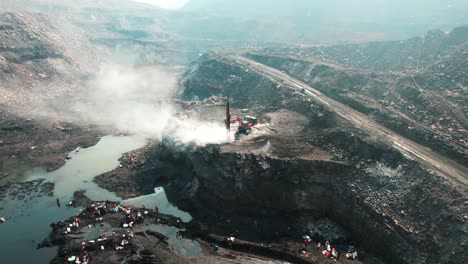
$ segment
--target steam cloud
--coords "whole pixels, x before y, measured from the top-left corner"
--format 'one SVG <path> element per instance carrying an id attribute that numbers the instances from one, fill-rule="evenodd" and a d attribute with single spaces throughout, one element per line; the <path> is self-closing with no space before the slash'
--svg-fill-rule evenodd
<path id="1" fill-rule="evenodd" d="M 199 145 L 205 145 L 211 143 L 223 143 L 232 140 L 232 135 L 227 134 L 220 117 L 220 122 L 203 122 L 192 118 L 176 116 L 177 108 L 170 100 L 175 92 L 177 74 L 158 67 L 150 67 L 136 68 L 126 65 L 108 65 L 102 66 L 95 76 L 88 84 L 86 91 L 82 96 L 85 103 L 75 104 L 75 109 L 80 112 L 82 117 L 88 123 L 113 127 L 119 131 L 125 133 L 139 134 L 144 136 L 157 138 L 168 137 L 182 143 L 193 143 Z"/>

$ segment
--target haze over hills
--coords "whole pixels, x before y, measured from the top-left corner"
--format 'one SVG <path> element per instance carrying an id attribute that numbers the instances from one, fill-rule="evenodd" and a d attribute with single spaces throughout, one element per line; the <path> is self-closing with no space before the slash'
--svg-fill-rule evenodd
<path id="1" fill-rule="evenodd" d="M 335 0 L 322 2 L 301 0 L 288 1 L 244 0 L 235 1 L 231 0 L 192 0 L 179 10 L 165 10 L 153 5 L 126 0 L 70 1 L 35 0 L 31 1 L 21 0 L 17 1 L 7 0 L 0 5 L 0 10 L 12 11 L 19 10 L 42 12 L 112 14 L 119 17 L 129 16 L 150 18 L 155 26 L 175 34 L 185 39 L 262 42 L 273 42 L 311 44 L 327 44 L 341 42 L 359 42 L 402 39 L 425 34 L 428 30 L 437 29 L 448 31 L 455 27 L 468 23 L 468 2 L 461 0 L 414 1 L 364 0 L 351 1 Z"/>
<path id="2" fill-rule="evenodd" d="M 417 0 L 413 1 L 368 0 L 346 1 L 342 0 L 320 1 L 295 0 L 291 1 L 277 1 L 259 0 L 255 1 L 241 0 L 191 0 L 181 10 L 221 16 L 236 17 L 255 20 L 266 21 L 270 23 L 291 24 L 291 30 L 287 42 L 332 42 L 342 40 L 358 41 L 399 39 L 424 34 L 427 30 L 435 28 L 449 30 L 454 27 L 468 22 L 466 14 L 468 7 L 468 2 L 461 0 L 454 0 L 446 1 L 442 0 L 432 1 Z"/>

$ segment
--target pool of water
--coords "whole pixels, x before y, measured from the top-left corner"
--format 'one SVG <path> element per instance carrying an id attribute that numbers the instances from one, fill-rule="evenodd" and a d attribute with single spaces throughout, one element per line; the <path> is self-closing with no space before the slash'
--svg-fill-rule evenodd
<path id="1" fill-rule="evenodd" d="M 45 238 L 51 230 L 50 223 L 66 219 L 77 213 L 78 209 L 64 207 L 63 205 L 70 201 L 75 191 L 85 189 L 87 196 L 94 200 L 122 200 L 113 193 L 105 190 L 96 185 L 92 180 L 96 176 L 116 168 L 119 164 L 118 159 L 126 152 L 142 147 L 146 142 L 145 138 L 138 136 L 104 136 L 94 147 L 72 151 L 69 155 L 72 159 L 67 161 L 65 165 L 56 171 L 50 172 L 40 168 L 32 169 L 16 180 L 19 181 L 28 181 L 42 178 L 55 183 L 54 196 L 40 196 L 36 193 L 32 192 L 22 199 L 16 198 L 2 201 L 0 205 L 3 209 L 0 214 L 7 218 L 7 222 L 0 224 L 0 263 L 33 263 L 37 264 L 48 263 L 56 254 L 57 248 L 51 248 L 36 250 L 37 244 Z M 58 208 L 56 202 L 57 196 L 62 202 L 62 207 Z"/>
<path id="2" fill-rule="evenodd" d="M 55 171 L 47 173 L 44 169 L 38 168 L 25 173 L 21 179 L 23 181 L 28 181 L 43 178 L 55 183 L 54 195 L 62 200 L 70 200 L 76 190 L 86 190 L 86 195 L 93 200 L 121 200 L 115 194 L 99 187 L 96 183 L 93 182 L 93 178 L 98 175 L 114 169 L 119 165 L 118 159 L 126 152 L 142 147 L 146 142 L 144 137 L 133 135 L 135 136 L 105 136 L 93 147 L 82 149 L 79 148 L 69 154 L 70 160 L 68 160 L 64 166 Z"/>
<path id="3" fill-rule="evenodd" d="M 182 221 L 187 223 L 192 219 L 191 215 L 188 213 L 180 210 L 169 202 L 164 189 L 161 187 L 156 187 L 153 194 L 145 195 L 135 198 L 125 200 L 121 202 L 124 206 L 138 207 L 142 207 L 142 204 L 145 204 L 146 208 L 152 209 L 158 206 L 159 212 L 164 214 L 171 215 L 181 218 Z"/>
<path id="4" fill-rule="evenodd" d="M 165 235 L 169 238 L 168 243 L 171 250 L 176 254 L 182 257 L 187 258 L 197 257 L 202 255 L 202 250 L 200 244 L 197 242 L 192 240 L 179 237 L 177 233 L 181 230 L 173 226 L 161 225 L 155 225 L 147 224 L 149 225 L 137 226 L 134 231 L 134 232 L 149 230 L 155 231 L 161 233 Z"/>

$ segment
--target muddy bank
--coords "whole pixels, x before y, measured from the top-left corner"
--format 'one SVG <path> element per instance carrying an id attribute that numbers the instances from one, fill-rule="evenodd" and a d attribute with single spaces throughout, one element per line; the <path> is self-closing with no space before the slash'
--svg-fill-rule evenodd
<path id="1" fill-rule="evenodd" d="M 168 215 L 161 214 L 153 209 L 121 207 L 115 202 L 103 201 L 105 202 L 91 202 L 75 216 L 63 221 L 52 223 L 52 232 L 38 247 L 44 247 L 59 246 L 58 256 L 50 263 L 64 263 L 70 257 L 78 257 L 82 260 L 91 256 L 93 262 L 106 263 L 188 263 L 300 263 L 322 263 L 327 262 L 327 258 L 318 249 L 311 245 L 306 255 L 300 253 L 301 249 L 301 240 L 293 241 L 276 241 L 276 243 L 258 243 L 246 241 L 236 237 L 232 243 L 227 243 L 226 237 L 212 234 L 200 229 L 201 223 L 195 220 L 186 224 L 178 218 Z M 338 262 L 343 263 L 350 263 L 353 261 L 345 260 L 344 253 Z M 218 250 L 214 251 L 213 244 L 219 246 Z M 77 194 L 81 197 L 86 197 L 81 193 Z M 360 263 L 358 260 L 352 263 Z"/>
<path id="2" fill-rule="evenodd" d="M 55 170 L 64 165 L 67 157 L 67 153 L 78 147 L 87 147 L 95 145 L 99 140 L 103 133 L 94 128 L 88 127 L 81 127 L 73 123 L 63 122 L 51 122 L 28 119 L 16 116 L 10 112 L 0 111 L 0 147 L 2 151 L 0 153 L 0 178 L 4 178 L 5 181 L 14 181 L 16 176 L 33 167 L 45 167 L 49 171 Z"/>
<path id="3" fill-rule="evenodd" d="M 223 253 L 210 255 L 210 247 L 207 243 L 184 238 L 177 231 L 190 227 L 177 218 L 159 213 L 153 209 L 120 207 L 112 212 L 114 206 L 119 204 L 112 202 L 91 202 L 94 204 L 88 204 L 85 209 L 75 216 L 65 221 L 51 224 L 53 230 L 47 239 L 42 242 L 39 247 L 59 246 L 59 252 L 57 256 L 51 263 L 63 263 L 72 256 L 76 256 L 83 260 L 83 255 L 91 256 L 93 262 L 104 263 L 115 263 L 119 262 L 130 263 L 188 263 L 206 263 L 210 261 L 221 261 Z M 238 256 L 231 255 L 231 259 L 245 263 L 255 263 L 245 256 L 235 254 Z M 80 226 L 76 226 L 77 218 Z M 131 227 L 127 225 L 131 222 Z"/>
<path id="4" fill-rule="evenodd" d="M 122 156 L 119 160 L 121 164 L 116 168 L 103 174 L 97 176 L 93 179 L 100 187 L 113 192 L 118 196 L 124 199 L 132 198 L 140 196 L 143 194 L 148 194 L 153 192 L 153 187 L 145 187 L 137 183 L 137 172 L 144 168 L 152 167 L 146 162 L 149 162 L 148 158 L 155 142 L 154 140 L 149 140 L 145 146 L 139 149 L 125 153 Z"/>
<path id="5" fill-rule="evenodd" d="M 13 199 L 16 199 L 25 203 L 27 202 L 43 196 L 53 196 L 54 183 L 47 182 L 43 179 L 21 183 L 9 183 L 0 186 L 0 210 L 2 210 L 4 205 L 9 201 Z M 6 217 L 5 215 L 2 216 Z"/>
<path id="6" fill-rule="evenodd" d="M 158 223 L 166 225 L 175 226 L 181 228 L 181 220 L 169 217 L 171 216 L 160 215 L 151 210 L 140 208 L 131 209 L 132 218 L 135 211 L 140 211 L 141 219 L 135 216 L 133 230 L 128 228 L 123 228 L 122 223 L 129 223 L 128 216 L 121 207 L 118 213 L 111 212 L 112 206 L 119 204 L 112 202 L 94 202 L 91 204 L 87 204 L 85 209 L 78 214 L 63 222 L 51 223 L 53 230 L 50 236 L 41 243 L 39 247 L 59 246 L 59 251 L 57 257 L 50 263 L 64 263 L 71 256 L 79 256 L 80 258 L 85 251 L 92 255 L 93 262 L 104 263 L 114 263 L 123 261 L 125 259 L 129 263 L 137 263 L 137 261 L 145 261 L 153 263 L 157 263 L 163 260 L 162 253 L 166 253 L 170 252 L 167 242 L 167 237 L 160 233 L 152 231 L 136 231 L 137 226 L 143 225 L 146 223 Z M 79 218 L 79 226 L 69 226 Z M 160 254 L 154 254 L 150 251 L 152 247 L 149 245 L 156 246 L 152 249 Z M 122 247 L 117 249 L 117 245 Z"/>

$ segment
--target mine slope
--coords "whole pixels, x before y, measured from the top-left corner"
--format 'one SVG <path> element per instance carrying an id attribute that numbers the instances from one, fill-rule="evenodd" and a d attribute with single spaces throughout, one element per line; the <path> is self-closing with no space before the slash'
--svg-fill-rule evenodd
<path id="1" fill-rule="evenodd" d="M 283 43 L 255 43 L 273 32 L 278 32 L 277 23 L 265 25 L 258 21 L 231 19 L 157 10 L 123 0 L 112 6 L 106 1 L 84 1 L 84 7 L 72 1 L 64 1 L 51 8 L 48 0 L 26 7 L 22 1 L 8 3 L 20 9 L 34 9 L 54 16 L 32 13 L 6 13 L 0 16 L 0 173 L 0 177 L 10 182 L 28 166 L 43 166 L 54 170 L 65 163 L 66 153 L 80 146 L 92 146 L 105 128 L 81 126 L 74 122 L 64 122 L 63 116 L 47 115 L 48 120 L 34 119 L 40 102 L 59 112 L 72 101 L 87 79 L 95 74 L 104 53 L 119 63 L 182 65 L 199 57 L 182 77 L 185 99 L 204 98 L 214 94 L 232 99 L 233 104 L 249 108 L 261 117 L 262 123 L 253 135 L 228 144 L 200 147 L 175 145 L 172 141 L 152 142 L 142 150 L 125 155 L 121 161 L 124 167 L 101 175 L 95 182 L 123 196 L 136 196 L 164 183 L 176 193 L 174 200 L 196 216 L 195 226 L 204 231 L 223 235 L 237 228 L 241 230 L 239 239 L 264 240 L 298 258 L 300 239 L 310 218 L 329 217 L 346 229 L 375 255 L 391 263 L 463 263 L 467 258 L 467 168 L 462 163 L 468 155 L 466 148 L 466 76 L 466 27 L 448 34 L 432 30 L 426 37 L 392 42 L 356 44 L 310 48 L 317 54 L 316 58 L 302 58 L 303 49 Z M 240 56 L 200 56 L 201 51 L 213 48 L 252 48 L 251 44 L 262 46 L 288 46 L 285 50 L 299 60 L 312 62 L 325 78 L 338 88 L 344 83 L 361 88 L 368 93 L 350 89 L 345 96 L 362 104 L 350 105 L 326 93 L 317 85 L 294 74 L 294 70 L 283 72 L 268 64 Z M 403 133 L 366 114 L 379 107 L 378 100 L 388 105 L 389 111 L 422 130 L 424 139 L 434 129 L 444 133 L 438 142 L 450 142 L 438 154 Z M 211 112 L 214 122 L 222 122 L 224 111 L 210 111 L 209 106 L 196 102 L 206 112 Z M 249 255 L 247 261 L 241 257 L 231 262 L 256 263 L 258 256 Z M 226 249 L 226 254 L 213 259 L 222 263 L 234 256 Z M 304 261 L 326 261 L 318 254 Z M 113 253 L 107 252 L 100 256 L 110 262 Z M 235 24 L 236 35 L 224 30 Z M 445 158 L 444 150 L 458 148 Z M 330 228 L 327 223 L 324 228 L 320 235 L 326 235 Z M 397 80 L 387 91 L 388 80 Z M 285 41 L 280 34 L 271 39 Z M 169 253 L 155 248 L 156 254 Z M 199 30 L 204 26 L 212 30 Z"/>
<path id="2" fill-rule="evenodd" d="M 155 169 L 142 170 L 138 177 L 140 183 L 151 183 L 159 180 L 166 181 L 180 196 L 185 197 L 190 212 L 213 232 L 222 234 L 230 225 L 212 219 L 230 219 L 241 231 L 242 236 L 249 236 L 253 239 L 272 239 L 276 231 L 286 236 L 300 236 L 301 229 L 311 217 L 329 217 L 348 230 L 370 250 L 389 263 L 462 263 L 466 256 L 466 218 L 466 169 L 456 164 L 451 169 L 452 161 L 440 157 L 424 147 L 413 143 L 393 132 L 382 128 L 367 116 L 351 111 L 326 95 L 318 93 L 293 77 L 240 57 L 211 53 L 203 56 L 189 68 L 182 78 L 183 95 L 187 98 L 206 98 L 212 95 L 229 97 L 233 105 L 255 111 L 267 124 L 266 130 L 261 127 L 250 136 L 230 144 L 181 151 L 165 142 L 155 146 L 149 162 Z M 462 179 L 450 178 L 450 173 L 458 173 Z M 243 225 L 247 220 L 256 223 L 254 227 Z M 438 162 L 433 167 L 426 159 Z M 299 227 L 285 230 L 288 225 Z M 451 241 L 450 245 L 440 241 Z"/>
<path id="3" fill-rule="evenodd" d="M 273 48 L 246 53 L 248 58 L 285 72 L 315 88 L 327 96 L 369 116 L 377 122 L 409 139 L 461 164 L 468 163 L 468 153 L 466 104 L 464 98 L 466 93 L 468 52 L 467 27 L 458 27 L 447 33 L 436 30 L 429 31 L 424 37 L 417 37 L 406 40 L 391 42 L 375 42 L 359 44 L 349 44 L 308 48 Z"/>
<path id="4" fill-rule="evenodd" d="M 315 101 L 326 106 L 351 123 L 358 128 L 364 131 L 369 135 L 377 136 L 378 140 L 397 149 L 422 163 L 427 167 L 442 174 L 447 178 L 461 185 L 465 188 L 468 186 L 468 168 L 441 156 L 427 148 L 416 143 L 379 124 L 365 115 L 349 107 L 326 96 L 317 90 L 303 82 L 283 72 L 246 58 L 244 57 L 236 56 L 231 59 L 240 61 L 247 65 L 252 69 L 257 71 L 265 75 L 279 83 L 285 82 L 298 90 L 306 89 L 308 95 Z"/>

